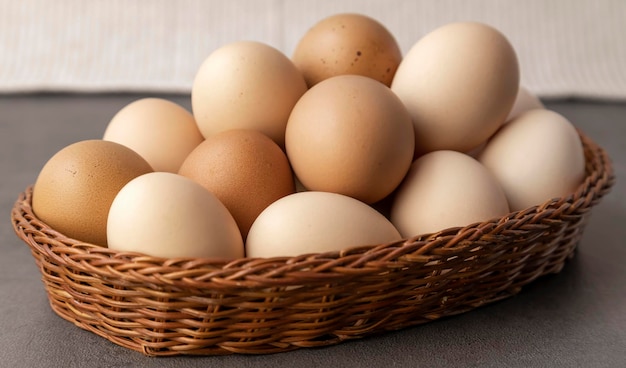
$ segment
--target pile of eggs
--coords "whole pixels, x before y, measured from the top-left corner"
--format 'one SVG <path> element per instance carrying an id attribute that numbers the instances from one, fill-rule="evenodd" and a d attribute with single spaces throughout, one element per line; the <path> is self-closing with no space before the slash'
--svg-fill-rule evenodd
<path id="1" fill-rule="evenodd" d="M 585 176 L 585 157 L 577 130 L 562 116 L 545 108 L 540 101 L 520 84 L 520 73 L 516 53 L 504 35 L 493 27 L 475 22 L 460 22 L 443 25 L 420 38 L 403 58 L 393 35 L 375 19 L 357 14 L 337 14 L 321 20 L 302 37 L 291 58 L 264 43 L 244 41 L 229 43 L 213 51 L 200 66 L 192 86 L 192 113 L 165 98 L 142 98 L 127 105 L 112 117 L 102 139 L 80 141 L 63 148 L 44 165 L 33 188 L 32 205 L 34 213 L 51 227 L 69 237 L 123 251 L 138 252 L 159 257 L 209 257 L 227 259 L 246 257 L 281 257 L 334 251 L 357 246 L 391 243 L 417 235 L 493 219 L 572 193 Z"/>

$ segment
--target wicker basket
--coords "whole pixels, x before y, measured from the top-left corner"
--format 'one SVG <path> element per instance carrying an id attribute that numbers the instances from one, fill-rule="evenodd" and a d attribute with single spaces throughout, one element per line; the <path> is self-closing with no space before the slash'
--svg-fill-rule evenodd
<path id="1" fill-rule="evenodd" d="M 70 239 L 50 228 L 35 217 L 31 208 L 31 187 L 21 194 L 12 211 L 12 220 L 15 231 L 29 246 L 42 275 L 52 309 L 61 317 L 114 343 L 150 355 L 257 353 L 276 353 L 304 347 L 316 347 L 419 324 L 461 313 L 516 294 L 525 285 L 543 275 L 560 271 L 567 259 L 573 255 L 592 207 L 611 189 L 614 179 L 610 161 L 605 151 L 581 133 L 587 161 L 587 178 L 573 194 L 495 220 L 421 236 L 390 244 L 353 248 L 340 252 L 268 259 L 240 259 L 228 262 L 205 259 L 164 259 L 116 251 Z"/>

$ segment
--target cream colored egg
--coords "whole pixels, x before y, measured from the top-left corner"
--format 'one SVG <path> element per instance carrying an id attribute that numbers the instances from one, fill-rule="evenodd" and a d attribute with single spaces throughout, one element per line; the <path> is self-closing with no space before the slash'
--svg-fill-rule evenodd
<path id="1" fill-rule="evenodd" d="M 294 105 L 307 89 L 304 78 L 289 58 L 278 50 L 266 44 L 250 41 L 240 41 L 227 44 L 212 52 L 201 65 L 194 79 L 192 90 L 192 110 L 201 132 L 206 137 L 221 131 L 237 128 L 258 130 L 273 139 L 279 146 L 284 147 L 284 133 L 289 115 Z"/>
<path id="2" fill-rule="evenodd" d="M 157 171 L 176 172 L 188 154 L 204 139 L 199 130 L 192 114 L 181 106 L 173 102 L 160 98 L 144 98 L 131 102 L 116 113 L 109 123 L 104 133 L 103 140 L 117 142 L 130 148 L 140 155 Z"/>
<path id="3" fill-rule="evenodd" d="M 539 98 L 524 86 L 520 86 L 516 99 L 512 108 L 510 112 L 507 117 L 506 122 L 510 121 L 525 112 L 529 110 L 537 109 L 541 109 L 546 108 Z"/>
<path id="4" fill-rule="evenodd" d="M 109 248 L 121 251 L 138 252 L 153 256 L 170 258 L 177 257 L 201 257 L 227 259 L 241 258 L 244 254 L 243 241 L 235 220 L 225 207 L 214 195 L 192 180 L 174 173 L 156 172 L 137 177 L 122 188 L 113 201 L 108 217 L 107 234 Z"/>
<path id="5" fill-rule="evenodd" d="M 502 216 L 510 212 L 504 192 L 495 178 L 484 166 L 468 155 L 454 151 L 442 150 L 425 154 L 413 163 L 407 176 L 397 191 L 391 206 L 391 221 L 405 238 L 426 233 L 432 233 L 453 227 L 460 227 Z"/>
<path id="6" fill-rule="evenodd" d="M 505 122 L 505 124 L 511 121 L 523 113 L 529 110 L 536 109 L 544 109 L 545 107 L 539 98 L 527 89 L 526 87 L 520 86 L 515 102 Z M 477 147 L 466 153 L 471 156 L 477 159 L 480 155 L 484 149 L 488 141 L 488 140 Z"/>
<path id="7" fill-rule="evenodd" d="M 419 40 L 408 52 L 400 64 L 390 87 L 401 99 L 411 114 L 415 128 L 416 150 L 424 153 L 436 150 L 453 150 L 468 152 L 487 140 L 504 122 L 514 103 L 519 88 L 519 67 L 515 51 L 505 36 L 491 26 L 474 22 L 460 22 L 448 24 L 436 29 Z"/>
<path id="8" fill-rule="evenodd" d="M 294 193 L 282 198 L 272 204 L 263 211 L 252 225 L 246 243 L 246 253 L 248 257 L 265 257 L 296 256 L 301 254 L 331 252 L 358 246 L 381 244 L 400 240 L 401 236 L 392 224 L 381 214 L 366 204 L 350 197 L 334 193 L 310 191 Z"/>
<path id="9" fill-rule="evenodd" d="M 585 177 L 585 155 L 580 138 L 574 126 L 564 117 L 556 112 L 545 109 L 535 109 L 523 113 L 500 129 L 488 143 L 481 154 L 479 159 L 495 176 L 501 184 L 507 196 L 512 211 L 522 210 L 542 203 L 556 197 L 566 196 L 573 193 Z"/>

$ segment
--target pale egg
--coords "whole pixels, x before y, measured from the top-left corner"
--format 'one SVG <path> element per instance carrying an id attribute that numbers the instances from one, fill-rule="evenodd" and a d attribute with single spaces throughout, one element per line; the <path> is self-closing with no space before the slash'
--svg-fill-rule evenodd
<path id="1" fill-rule="evenodd" d="M 177 172 L 180 166 L 189 153 L 204 140 L 191 113 L 181 106 L 173 102 L 160 98 L 143 98 L 132 102 L 124 107 L 115 114 L 107 126 L 102 140 L 117 142 L 132 149 L 143 157 L 156 171 Z"/>
<path id="2" fill-rule="evenodd" d="M 335 193 L 309 191 L 295 193 L 284 197 L 273 203 L 262 212 L 251 227 L 246 243 L 246 257 L 281 257 L 315 253 L 333 252 L 353 247 L 388 243 L 401 240 L 401 236 L 388 219 L 368 205 L 353 198 Z"/>
<path id="3" fill-rule="evenodd" d="M 519 68 L 516 54 L 512 46 L 502 33 L 490 26 L 474 22 L 460 22 L 448 24 L 436 29 L 422 38 L 408 51 L 395 74 L 391 88 L 403 102 L 412 116 L 415 132 L 416 152 L 423 153 L 439 150 L 452 150 L 468 152 L 485 142 L 504 122 L 514 103 L 519 87 Z"/>
<path id="4" fill-rule="evenodd" d="M 288 57 L 275 48 L 263 43 L 250 41 L 240 41 L 227 44 L 212 52 L 201 65 L 195 77 L 192 88 L 192 105 L 193 115 L 205 139 L 218 132 L 230 129 L 250 129 L 257 130 L 274 140 L 279 146 L 284 147 L 285 128 L 290 113 L 294 105 L 307 89 L 303 76 Z"/>
<path id="5" fill-rule="evenodd" d="M 391 221 L 404 237 L 437 232 L 448 228 L 465 226 L 478 222 L 485 221 L 505 215 L 509 212 L 506 196 L 496 179 L 487 169 L 472 157 L 456 151 L 443 150 L 432 152 L 422 156 L 413 163 L 405 179 L 396 192 L 391 207 Z"/>
<path id="6" fill-rule="evenodd" d="M 545 109 L 536 109 L 525 112 L 508 123 L 491 138 L 478 158 L 495 176 L 505 191 L 510 207 L 512 211 L 522 210 L 552 199 L 572 194 L 585 177 L 585 159 L 583 147 L 579 136 L 574 126 L 563 116 L 553 111 Z"/>
<path id="7" fill-rule="evenodd" d="M 120 251 L 136 252 L 158 257 L 172 258 L 177 257 L 195 257 L 229 259 L 241 258 L 244 254 L 243 242 L 235 220 L 225 207 L 214 195 L 192 180 L 177 174 L 164 172 L 156 172 L 140 176 L 127 183 L 119 192 L 114 199 L 109 212 L 107 229 L 108 247 Z"/>
<path id="8" fill-rule="evenodd" d="M 513 106 L 506 119 L 506 123 L 517 117 L 523 113 L 530 110 L 537 109 L 542 109 L 546 107 L 541 100 L 533 93 L 527 88 L 521 85 L 520 87 Z"/>

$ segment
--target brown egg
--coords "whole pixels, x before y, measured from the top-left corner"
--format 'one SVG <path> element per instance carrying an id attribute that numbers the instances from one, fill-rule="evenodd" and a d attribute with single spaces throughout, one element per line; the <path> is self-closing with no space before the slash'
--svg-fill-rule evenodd
<path id="1" fill-rule="evenodd" d="M 109 209 L 116 195 L 126 183 L 138 176 L 153 171 L 150 165 L 136 152 L 118 143 L 100 140 L 87 140 L 72 144 L 62 149 L 49 159 L 40 172 L 33 189 L 32 205 L 34 213 L 49 226 L 69 237 L 91 243 L 106 246 L 107 220 Z"/>
<path id="2" fill-rule="evenodd" d="M 244 239 L 246 238 L 249 228 L 260 213 L 273 202 L 284 196 L 295 192 L 294 178 L 287 157 L 277 144 L 268 137 L 254 130 L 237 129 L 220 132 L 211 136 L 193 150 L 181 166 L 179 173 L 197 182 L 214 194 L 223 203 L 233 216 L 238 225 Z"/>
<path id="3" fill-rule="evenodd" d="M 313 87 L 298 101 L 288 121 L 286 132 L 286 151 L 295 174 L 304 187 L 310 190 L 332 192 L 346 195 L 370 204 L 378 201 L 390 194 L 400 183 L 411 165 L 414 151 L 414 134 L 410 115 L 399 99 L 383 84 L 370 78 L 356 75 L 343 75 L 327 79 Z"/>
<path id="4" fill-rule="evenodd" d="M 296 46 L 292 59 L 296 65 L 302 72 L 309 87 L 313 86 L 323 80 L 333 76 L 348 74 L 354 74 L 369 77 L 379 81 L 389 87 L 402 58 L 400 49 L 394 37 L 381 23 L 367 16 L 356 14 L 338 14 L 326 18 L 314 25 L 303 37 Z"/>

